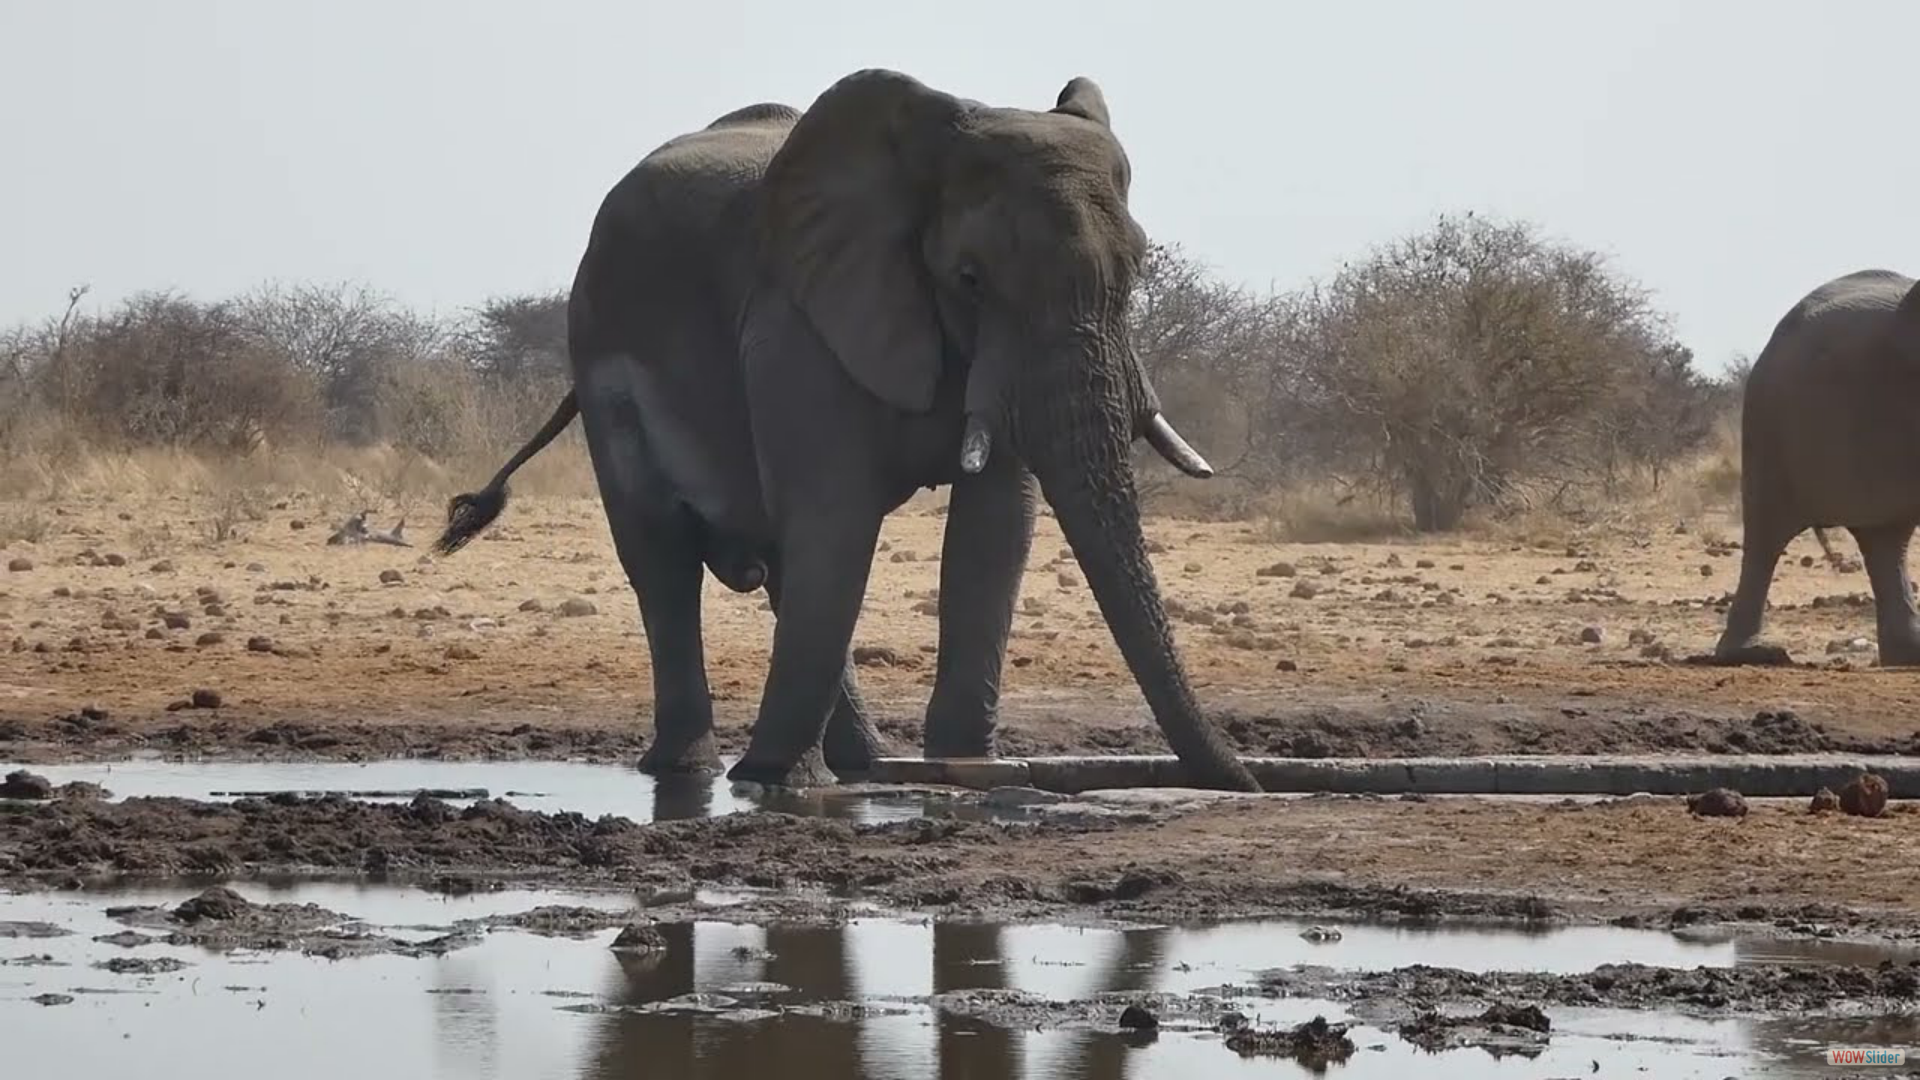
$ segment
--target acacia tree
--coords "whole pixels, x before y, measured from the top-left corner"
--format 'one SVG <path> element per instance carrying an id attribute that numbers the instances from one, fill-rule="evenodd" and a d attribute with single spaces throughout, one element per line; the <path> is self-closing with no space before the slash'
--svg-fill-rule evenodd
<path id="1" fill-rule="evenodd" d="M 1520 479 L 1590 470 L 1597 438 L 1631 387 L 1645 386 L 1648 371 L 1686 370 L 1690 360 L 1640 287 L 1612 272 L 1596 253 L 1549 241 L 1525 223 L 1491 221 L 1470 215 L 1442 217 L 1432 229 L 1373 250 L 1364 260 L 1295 298 L 1286 321 L 1286 356 L 1277 367 L 1294 391 L 1291 421 L 1314 432 L 1314 442 L 1331 465 L 1364 472 L 1403 495 L 1420 531 L 1453 530 L 1472 506 L 1498 498 Z"/>

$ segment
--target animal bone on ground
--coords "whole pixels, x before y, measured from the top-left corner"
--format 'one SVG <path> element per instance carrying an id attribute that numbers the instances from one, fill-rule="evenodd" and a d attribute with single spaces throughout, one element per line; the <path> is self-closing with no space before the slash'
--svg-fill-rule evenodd
<path id="1" fill-rule="evenodd" d="M 369 531 L 366 526 L 366 519 L 371 511 L 363 510 L 347 518 L 342 524 L 325 542 L 330 545 L 375 543 L 406 547 L 412 545 L 403 536 L 405 517 L 401 517 L 390 531 Z"/>

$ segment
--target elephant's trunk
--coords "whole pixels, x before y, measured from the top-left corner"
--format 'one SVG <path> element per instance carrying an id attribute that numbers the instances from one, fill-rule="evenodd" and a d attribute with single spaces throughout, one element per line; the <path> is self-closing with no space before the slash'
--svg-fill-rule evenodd
<path id="1" fill-rule="evenodd" d="M 1145 544 L 1129 451 L 1143 389 L 1130 367 L 1097 357 L 1051 368 L 1050 386 L 1028 385 L 1020 398 L 1020 443 L 1076 557 L 1119 648 L 1171 746 L 1196 786 L 1258 792 L 1258 784 L 1201 712 L 1180 659 Z"/>

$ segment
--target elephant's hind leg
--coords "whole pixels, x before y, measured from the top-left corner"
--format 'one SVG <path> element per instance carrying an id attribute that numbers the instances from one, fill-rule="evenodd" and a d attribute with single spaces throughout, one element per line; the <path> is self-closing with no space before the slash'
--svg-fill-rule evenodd
<path id="1" fill-rule="evenodd" d="M 1861 550 L 1875 598 L 1877 637 L 1880 661 L 1883 666 L 1920 666 L 1920 612 L 1916 612 L 1911 582 L 1906 561 L 1914 526 L 1909 524 L 1851 529 Z"/>
<path id="2" fill-rule="evenodd" d="M 617 555 L 637 597 L 651 659 L 655 736 L 639 763 L 640 770 L 653 774 L 718 772 L 721 763 L 713 739 L 713 713 L 701 639 L 702 533 L 692 514 L 677 501 L 651 461 L 641 434 L 638 410 L 627 395 L 616 391 L 583 398 L 581 410 L 590 452 Z"/>
<path id="3" fill-rule="evenodd" d="M 1800 529 L 1765 523 L 1756 524 L 1750 520 L 1744 535 L 1740 576 L 1723 633 L 1715 649 L 1715 659 L 1724 664 L 1785 664 L 1790 659 L 1784 648 L 1761 642 L 1767 598 L 1780 556 Z"/>

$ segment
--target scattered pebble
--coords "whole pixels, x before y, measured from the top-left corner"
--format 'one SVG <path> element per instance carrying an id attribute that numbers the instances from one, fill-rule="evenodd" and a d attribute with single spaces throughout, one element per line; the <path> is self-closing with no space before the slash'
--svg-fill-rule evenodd
<path id="1" fill-rule="evenodd" d="M 667 948 L 666 940 L 659 930 L 650 925 L 630 924 L 621 930 L 612 943 L 610 948 L 621 951 L 642 952 L 662 951 Z"/>
<path id="2" fill-rule="evenodd" d="M 597 615 L 598 608 L 590 601 L 579 597 L 574 597 L 568 599 L 560 604 L 557 610 L 562 617 L 574 618 Z"/>
<path id="3" fill-rule="evenodd" d="M 1812 798 L 1809 807 L 1809 814 L 1822 814 L 1835 812 L 1840 809 L 1840 799 L 1831 789 L 1822 786 Z"/>
<path id="4" fill-rule="evenodd" d="M 1884 812 L 1888 798 L 1888 786 L 1884 779 L 1875 774 L 1863 773 L 1847 783 L 1838 794 L 1839 808 L 1848 815 L 1872 818 L 1878 817 Z"/>
<path id="5" fill-rule="evenodd" d="M 17 770 L 8 774 L 0 784 L 0 798 L 38 801 L 51 799 L 53 791 L 53 785 L 47 778 L 24 770 Z"/>
<path id="6" fill-rule="evenodd" d="M 1690 813 L 1703 817 L 1745 817 L 1748 812 L 1748 805 L 1743 795 L 1728 788 L 1717 788 L 1688 798 L 1687 805 Z"/>

